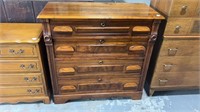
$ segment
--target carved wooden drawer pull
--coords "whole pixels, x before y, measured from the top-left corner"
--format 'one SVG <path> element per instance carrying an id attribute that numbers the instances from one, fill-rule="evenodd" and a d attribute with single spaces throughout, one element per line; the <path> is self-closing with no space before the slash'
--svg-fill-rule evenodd
<path id="1" fill-rule="evenodd" d="M 65 52 L 74 52 L 74 48 L 71 46 L 60 46 L 56 48 L 56 51 Z"/>
<path id="2" fill-rule="evenodd" d="M 177 25 L 175 28 L 174 33 L 179 33 L 181 28 L 181 26 Z"/>
<path id="3" fill-rule="evenodd" d="M 133 89 L 137 87 L 137 84 L 135 83 L 128 83 L 124 84 L 123 88 L 124 86 L 124 89 Z"/>
<path id="4" fill-rule="evenodd" d="M 73 68 L 60 68 L 59 71 L 60 74 L 73 74 L 71 75 L 75 74 L 75 69 Z"/>
<path id="5" fill-rule="evenodd" d="M 186 14 L 188 6 L 185 5 L 181 7 L 181 11 L 180 14 L 182 15 Z"/>
<path id="6" fill-rule="evenodd" d="M 129 51 L 144 51 L 145 53 L 146 48 L 143 46 L 130 46 L 129 49 Z"/>
<path id="7" fill-rule="evenodd" d="M 55 26 L 53 30 L 55 32 L 73 32 L 73 29 L 69 26 Z"/>
<path id="8" fill-rule="evenodd" d="M 24 50 L 23 49 L 19 49 L 19 51 L 15 51 L 14 49 L 10 49 L 9 52 L 9 53 L 17 55 L 18 54 L 23 54 L 24 52 Z"/>
<path id="9" fill-rule="evenodd" d="M 163 70 L 164 72 L 168 72 L 171 71 L 171 70 L 173 66 L 173 64 L 163 64 Z"/>
<path id="10" fill-rule="evenodd" d="M 137 65 L 131 65 L 126 67 L 126 72 L 136 72 L 141 70 L 141 66 Z"/>
<path id="11" fill-rule="evenodd" d="M 163 86 L 167 84 L 166 83 L 169 81 L 166 79 L 159 79 L 159 85 Z"/>
<path id="12" fill-rule="evenodd" d="M 171 56 L 175 56 L 178 50 L 177 48 L 169 48 L 168 51 L 168 55 Z"/>
<path id="13" fill-rule="evenodd" d="M 136 26 L 131 30 L 134 32 L 150 32 L 150 28 L 146 26 Z"/>
<path id="14" fill-rule="evenodd" d="M 72 92 L 76 91 L 76 87 L 74 86 L 62 86 L 61 89 L 61 91 L 68 91 Z"/>

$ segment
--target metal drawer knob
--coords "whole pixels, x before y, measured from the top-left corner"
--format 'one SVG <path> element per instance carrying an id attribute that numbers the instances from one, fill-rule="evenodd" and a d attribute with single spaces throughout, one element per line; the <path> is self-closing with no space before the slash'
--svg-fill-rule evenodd
<path id="1" fill-rule="evenodd" d="M 188 6 L 185 5 L 181 7 L 181 11 L 180 14 L 182 15 L 186 14 Z"/>
<path id="2" fill-rule="evenodd" d="M 164 72 L 168 72 L 171 71 L 173 65 L 171 64 L 164 64 L 163 66 L 163 70 Z"/>
<path id="3" fill-rule="evenodd" d="M 23 49 L 19 49 L 19 51 L 15 52 L 15 50 L 11 49 L 10 48 L 9 53 L 13 54 L 17 55 L 15 54 L 20 54 L 24 53 L 24 50 Z"/>
<path id="4" fill-rule="evenodd" d="M 168 55 L 171 56 L 175 56 L 178 50 L 177 48 L 169 48 L 168 51 Z"/>
<path id="5" fill-rule="evenodd" d="M 40 90 L 38 89 L 33 90 L 29 89 L 27 89 L 27 92 L 31 94 L 36 94 L 40 92 Z"/>
<path id="6" fill-rule="evenodd" d="M 175 28 L 174 33 L 179 33 L 181 28 L 181 26 L 177 25 Z"/>
<path id="7" fill-rule="evenodd" d="M 28 82 L 32 82 L 37 80 L 37 77 L 33 77 L 32 79 L 27 78 L 29 77 L 24 77 L 24 80 Z"/>
<path id="8" fill-rule="evenodd" d="M 100 39 L 99 42 L 101 44 L 105 43 L 105 40 L 104 39 Z"/>
<path id="9" fill-rule="evenodd" d="M 98 78 L 97 81 L 100 82 L 102 81 L 102 78 Z"/>
<path id="10" fill-rule="evenodd" d="M 30 64 L 27 68 L 26 65 L 22 64 L 21 63 L 20 68 L 25 69 L 29 69 L 27 70 L 32 69 L 34 68 L 34 66 L 33 64 Z"/>
<path id="11" fill-rule="evenodd" d="M 167 79 L 159 79 L 159 85 L 163 86 L 164 84 L 165 86 L 168 81 Z"/>
<path id="12" fill-rule="evenodd" d="M 100 23 L 101 27 L 105 27 L 106 26 L 105 22 L 101 22 L 103 23 Z"/>
<path id="13" fill-rule="evenodd" d="M 104 63 L 104 62 L 102 60 L 97 63 L 102 64 Z"/>

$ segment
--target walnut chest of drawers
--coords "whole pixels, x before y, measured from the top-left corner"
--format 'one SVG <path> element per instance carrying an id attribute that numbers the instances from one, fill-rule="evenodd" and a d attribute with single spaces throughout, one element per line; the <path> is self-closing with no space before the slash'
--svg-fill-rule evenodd
<path id="1" fill-rule="evenodd" d="M 186 0 L 152 0 L 151 6 L 165 15 L 167 19 L 167 23 L 163 35 L 163 39 L 158 57 L 155 65 L 155 69 L 149 71 L 152 71 L 152 80 L 148 81 L 150 88 L 150 96 L 156 91 L 177 90 L 184 89 L 188 90 L 189 89 L 199 89 L 200 85 L 200 28 L 200 17 L 199 19 L 200 10 L 199 3 L 200 5 L 200 0 L 190 0 L 192 1 Z"/>
<path id="2" fill-rule="evenodd" d="M 48 3 L 38 17 L 39 19 L 43 20 L 43 24 L 44 40 L 46 45 L 50 68 L 55 103 L 63 103 L 69 100 L 84 98 L 95 98 L 118 97 L 130 97 L 134 99 L 140 99 L 141 97 L 143 86 L 153 46 L 157 36 L 157 31 L 160 21 L 165 18 L 152 9 L 144 4 L 109 3 Z"/>
<path id="3" fill-rule="evenodd" d="M 44 62 L 43 58 L 41 54 L 45 54 L 46 53 L 42 53 L 43 49 L 41 43 L 43 38 L 42 38 L 42 24 L 12 23 L 1 23 L 0 26 L 0 82 L 0 103 L 9 103 L 28 102 L 43 101 L 44 103 L 48 103 L 50 102 L 49 97 L 47 90 L 47 86 L 45 80 L 45 71 L 43 68 Z"/>

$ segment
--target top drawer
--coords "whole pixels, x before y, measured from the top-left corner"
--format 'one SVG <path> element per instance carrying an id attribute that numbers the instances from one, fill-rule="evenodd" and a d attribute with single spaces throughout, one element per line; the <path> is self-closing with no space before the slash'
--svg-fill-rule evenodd
<path id="1" fill-rule="evenodd" d="M 1 44 L 0 47 L 0 57 L 37 57 L 36 45 L 32 44 Z"/>
<path id="2" fill-rule="evenodd" d="M 99 36 L 106 35 L 146 35 L 150 34 L 151 28 L 153 21 L 151 20 L 135 21 L 125 20 L 67 20 L 69 21 L 63 20 L 62 21 L 56 20 L 51 20 L 51 25 L 52 35 L 55 36 L 64 36 L 68 35 L 69 36 L 74 35 L 72 36 L 79 35 L 101 35 Z"/>

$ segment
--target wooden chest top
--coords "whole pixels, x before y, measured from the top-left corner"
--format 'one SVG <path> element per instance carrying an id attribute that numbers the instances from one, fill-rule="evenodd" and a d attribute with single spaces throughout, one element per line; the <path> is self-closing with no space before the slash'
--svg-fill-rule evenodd
<path id="1" fill-rule="evenodd" d="M 145 4 L 140 3 L 136 3 L 132 4 L 130 3 L 89 3 L 91 2 L 85 3 L 77 2 L 71 3 L 69 2 L 65 3 L 53 2 L 49 2 L 38 16 L 37 18 L 40 19 L 164 19 L 164 17 L 160 15 L 155 11 L 151 8 Z"/>
<path id="2" fill-rule="evenodd" d="M 0 23 L 0 43 L 38 43 L 40 39 L 40 37 L 42 30 L 42 24 L 28 23 Z"/>

